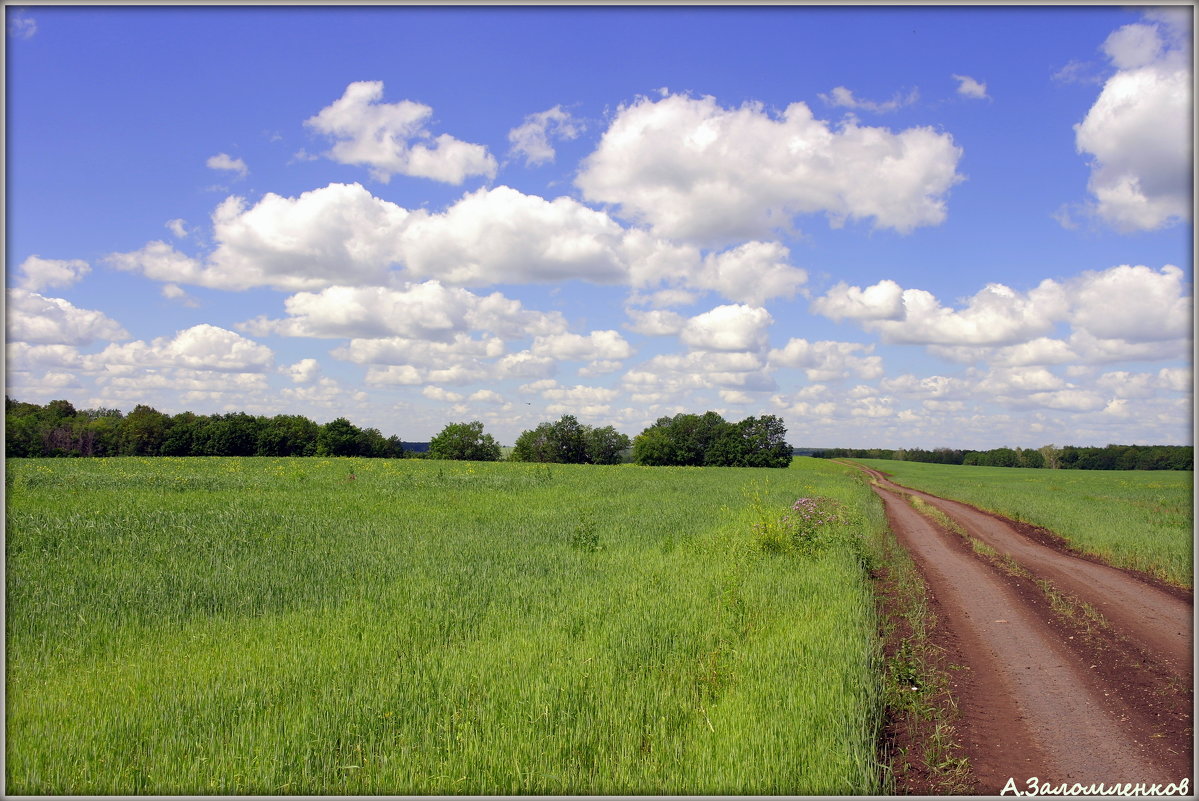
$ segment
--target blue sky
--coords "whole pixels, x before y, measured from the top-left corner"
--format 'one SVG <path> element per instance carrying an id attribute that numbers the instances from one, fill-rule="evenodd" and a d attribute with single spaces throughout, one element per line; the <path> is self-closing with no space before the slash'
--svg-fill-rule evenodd
<path id="1" fill-rule="evenodd" d="M 1189 6 L 993 7 L 624 7 L 574 8 L 70 7 L 6 6 L 6 394 L 25 401 L 67 398 L 80 408 L 152 405 L 162 411 L 300 413 L 322 422 L 338 416 L 419 442 L 453 421 L 480 419 L 501 442 L 564 413 L 634 435 L 661 415 L 716 409 L 728 418 L 780 414 L 795 446 L 972 447 L 1192 442 L 1192 14 Z"/>

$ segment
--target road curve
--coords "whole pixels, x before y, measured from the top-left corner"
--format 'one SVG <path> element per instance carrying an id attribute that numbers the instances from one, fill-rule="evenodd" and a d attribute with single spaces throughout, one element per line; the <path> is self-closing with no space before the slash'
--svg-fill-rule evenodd
<path id="1" fill-rule="evenodd" d="M 1016 581 L 973 552 L 960 536 L 944 530 L 915 511 L 902 494 L 911 493 L 942 510 L 972 535 L 1011 557 L 1035 576 L 1047 576 L 1058 588 L 1093 604 L 1119 629 L 1164 661 L 1169 673 L 1190 678 L 1191 609 L 1185 603 L 1122 572 L 1070 556 L 1033 542 L 998 519 L 963 504 L 897 486 L 876 471 L 867 470 L 874 479 L 873 488 L 883 501 L 892 530 L 913 557 L 925 579 L 958 657 L 968 663 L 956 691 L 972 769 L 981 794 L 998 794 L 1011 778 L 1022 790 L 1031 776 L 1051 783 L 1173 783 L 1192 776 L 1189 720 L 1164 724 L 1160 712 L 1135 708 L 1121 698 L 1120 688 L 1109 683 L 1080 654 L 1077 643 L 1067 644 L 1061 628 L 1051 624 L 1048 606 L 1019 591 Z M 1166 736 L 1162 726 L 1174 726 Z"/>
<path id="2" fill-rule="evenodd" d="M 943 498 L 902 486 L 902 491 L 920 498 L 939 509 L 961 525 L 972 536 L 991 546 L 1001 555 L 1009 556 L 1036 576 L 1051 581 L 1058 589 L 1094 606 L 1122 634 L 1157 655 L 1159 662 L 1189 682 L 1193 669 L 1193 605 L 1156 587 L 1139 580 L 1122 570 L 1067 554 L 1031 540 L 1005 521 L 961 502 Z M 900 487 L 872 469 L 870 474 L 883 486 Z"/>

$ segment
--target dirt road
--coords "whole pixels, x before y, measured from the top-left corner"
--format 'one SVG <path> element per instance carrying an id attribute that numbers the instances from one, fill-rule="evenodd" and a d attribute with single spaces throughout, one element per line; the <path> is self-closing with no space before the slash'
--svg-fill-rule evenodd
<path id="1" fill-rule="evenodd" d="M 998 794 L 1011 779 L 1023 791 L 1030 777 L 1053 784 L 1175 783 L 1192 778 L 1192 606 L 1184 594 L 1152 585 L 1129 573 L 1071 555 L 1025 536 L 1016 525 L 958 502 L 897 486 L 875 471 L 870 471 L 897 539 L 909 550 L 929 587 L 939 621 L 935 637 L 959 669 L 954 671 L 953 690 L 962 717 L 958 725 L 980 794 Z M 1000 557 L 978 555 L 963 536 L 950 532 L 917 512 L 904 496 L 911 493 L 944 512 L 970 536 L 988 544 Z M 1076 614 L 1086 603 L 1101 615 Z M 1062 598 L 1066 599 L 1075 614 L 1063 613 Z"/>

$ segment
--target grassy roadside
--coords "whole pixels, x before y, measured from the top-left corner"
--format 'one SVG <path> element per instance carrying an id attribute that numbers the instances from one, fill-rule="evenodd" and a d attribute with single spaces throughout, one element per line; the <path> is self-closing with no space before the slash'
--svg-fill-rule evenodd
<path id="1" fill-rule="evenodd" d="M 969 764 L 956 733 L 957 706 L 950 690 L 950 671 L 955 669 L 934 641 L 938 620 L 929 603 L 928 588 L 911 557 L 890 531 L 882 540 L 882 561 L 874 572 L 875 590 L 879 607 L 880 633 L 885 661 L 884 681 L 886 708 L 886 722 L 883 761 L 890 766 L 889 792 L 907 795 L 957 795 L 970 793 L 974 787 Z"/>

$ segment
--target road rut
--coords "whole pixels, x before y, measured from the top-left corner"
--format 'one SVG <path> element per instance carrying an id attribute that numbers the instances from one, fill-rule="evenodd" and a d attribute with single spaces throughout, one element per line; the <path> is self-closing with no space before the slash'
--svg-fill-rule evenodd
<path id="1" fill-rule="evenodd" d="M 955 686 L 966 747 L 979 793 L 998 794 L 1011 778 L 1023 790 L 1030 776 L 1054 784 L 1175 783 L 1192 776 L 1190 700 L 1179 695 L 1179 686 L 1191 684 L 1192 606 L 1119 570 L 1068 555 L 1032 541 L 1005 522 L 966 505 L 895 485 L 870 469 L 896 538 L 909 550 L 929 586 L 951 648 L 967 663 Z M 959 535 L 948 532 L 917 513 L 903 496 L 908 492 L 937 507 L 973 536 L 1012 558 L 1034 576 L 1048 578 L 1056 588 L 1092 604 L 1108 619 L 1121 648 L 1131 649 L 1137 657 L 1108 672 L 1140 671 L 1137 698 L 1129 698 L 1124 685 L 1104 675 L 1100 657 L 1092 657 L 1059 625 L 1055 625 L 1047 600 L 975 553 Z"/>

